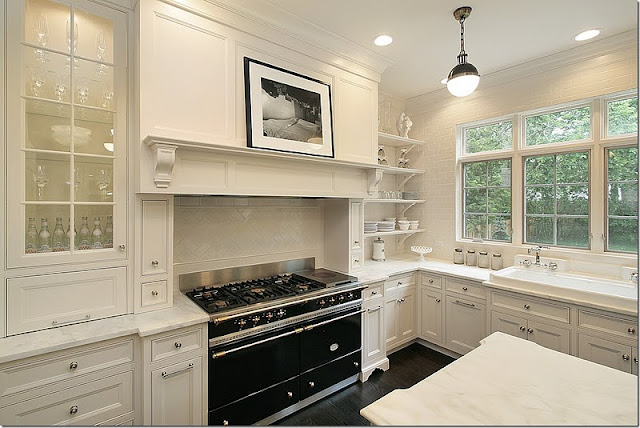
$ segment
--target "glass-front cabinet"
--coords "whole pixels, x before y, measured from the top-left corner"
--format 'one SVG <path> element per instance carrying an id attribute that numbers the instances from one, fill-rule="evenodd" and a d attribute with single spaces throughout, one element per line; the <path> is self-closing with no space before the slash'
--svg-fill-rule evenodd
<path id="1" fill-rule="evenodd" d="M 126 155 L 127 151 L 127 65 L 126 14 L 88 1 L 12 0 L 7 2 L 7 163 L 8 267 L 13 267 L 125 258 L 127 191 Z"/>

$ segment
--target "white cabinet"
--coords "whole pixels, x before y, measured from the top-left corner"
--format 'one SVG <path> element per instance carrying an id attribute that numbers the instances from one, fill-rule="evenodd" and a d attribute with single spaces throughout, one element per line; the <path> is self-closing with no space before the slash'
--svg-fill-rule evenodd
<path id="1" fill-rule="evenodd" d="M 631 346 L 618 343 L 613 341 L 587 335 L 587 334 L 578 333 L 578 357 L 617 369 L 628 372 L 632 372 L 632 366 L 636 367 L 635 371 L 637 372 L 637 361 L 633 360 L 638 358 L 637 351 L 634 353 Z"/>
<path id="2" fill-rule="evenodd" d="M 0 368 L 0 423 L 12 425 L 82 425 L 113 424 L 135 419 L 134 402 L 134 377 L 136 338 L 125 337 L 51 353 L 3 364 Z"/>
<path id="3" fill-rule="evenodd" d="M 442 293 L 431 289 L 427 287 L 420 287 L 420 317 L 421 321 L 420 330 L 420 337 L 428 341 L 439 345 L 443 345 L 444 317 L 444 302 L 442 302 Z"/>
<path id="4" fill-rule="evenodd" d="M 353 272 L 362 268 L 364 264 L 363 220 L 363 201 L 359 199 L 337 199 L 324 201 L 324 264 L 326 268 L 343 272 Z"/>
<path id="5" fill-rule="evenodd" d="M 384 285 L 385 333 L 385 340 L 388 351 L 404 344 L 412 340 L 417 336 L 416 327 L 416 293 L 415 274 L 400 276 L 390 278 Z"/>
<path id="6" fill-rule="evenodd" d="M 530 340 L 544 347 L 568 354 L 570 353 L 570 337 L 571 333 L 569 329 L 563 328 L 540 322 L 495 311 L 491 311 L 491 332 L 500 331 L 524 339 Z"/>
<path id="7" fill-rule="evenodd" d="M 153 371 L 151 375 L 152 403 L 151 401 L 152 412 L 151 425 L 169 425 L 173 426 L 184 425 L 201 425 L 207 423 L 203 418 L 203 403 L 201 398 L 203 386 L 207 382 L 203 379 L 202 364 L 202 356 L 165 367 Z"/>
<path id="8" fill-rule="evenodd" d="M 385 317 L 384 298 L 383 294 L 384 284 L 382 282 L 369 285 L 363 292 L 363 315 L 362 366 L 360 380 L 364 383 L 376 368 L 387 370 L 389 367 L 389 362 L 386 356 L 385 325 L 384 322 Z"/>
<path id="9" fill-rule="evenodd" d="M 446 347 L 463 355 L 479 346 L 479 341 L 486 336 L 486 305 L 476 300 L 460 297 L 453 295 L 447 295 L 445 312 L 446 322 Z"/>
<path id="10" fill-rule="evenodd" d="M 142 312 L 160 309 L 172 306 L 173 300 L 173 202 L 173 196 L 158 196 L 140 195 L 136 209 L 139 213 L 139 218 L 136 224 L 138 229 L 136 237 L 136 258 L 138 262 L 136 266 L 136 279 L 134 313 Z"/>
<path id="11" fill-rule="evenodd" d="M 144 398 L 143 421 L 144 425 L 207 425 L 208 397 L 207 389 L 208 363 L 207 357 L 208 343 L 207 323 L 144 338 L 143 345 L 144 362 L 143 377 Z"/>

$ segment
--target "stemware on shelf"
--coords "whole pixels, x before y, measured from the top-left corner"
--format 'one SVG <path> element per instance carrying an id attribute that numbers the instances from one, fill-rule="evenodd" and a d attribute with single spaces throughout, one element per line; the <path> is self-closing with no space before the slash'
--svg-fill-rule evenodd
<path id="1" fill-rule="evenodd" d="M 103 87 L 103 96 L 102 107 L 105 108 L 109 108 L 110 106 L 111 100 L 113 99 L 114 95 L 114 91 L 112 83 L 112 82 L 108 81 L 108 80 L 104 82 Z"/>
<path id="2" fill-rule="evenodd" d="M 56 73 L 54 84 L 54 92 L 56 97 L 59 101 L 63 101 L 64 96 L 67 91 L 69 83 L 69 75 L 64 73 Z"/>
<path id="3" fill-rule="evenodd" d="M 74 53 L 75 54 L 77 46 L 78 38 L 78 25 L 75 21 L 73 27 L 73 33 L 71 28 L 71 24 L 68 19 L 66 22 L 66 27 L 67 47 L 70 53 Z"/>
<path id="4" fill-rule="evenodd" d="M 41 12 L 38 16 L 35 22 L 34 27 L 36 38 L 37 43 L 42 47 L 46 47 L 49 39 L 49 35 L 48 22 L 47 17 L 45 13 Z M 36 59 L 41 62 L 46 62 L 49 60 L 47 52 L 41 49 L 35 49 L 34 52 Z"/>
<path id="5" fill-rule="evenodd" d="M 109 173 L 106 169 L 101 169 L 97 175 L 96 180 L 97 186 L 101 192 L 102 200 L 106 201 L 107 197 L 107 193 L 106 188 L 111 184 L 111 178 Z"/>
<path id="6" fill-rule="evenodd" d="M 107 42 L 103 30 L 98 30 L 96 34 L 96 52 L 98 60 L 104 63 L 107 49 Z M 107 75 L 107 68 L 105 64 L 98 64 L 96 71 L 99 75 Z"/>
<path id="7" fill-rule="evenodd" d="M 88 100 L 89 96 L 89 88 L 88 79 L 81 77 L 80 76 L 77 80 L 76 86 L 78 98 L 78 101 L 82 104 L 86 104 Z"/>
<path id="8" fill-rule="evenodd" d="M 46 82 L 46 73 L 44 69 L 40 67 L 36 66 L 30 66 L 29 69 L 31 84 L 30 86 L 32 94 L 36 97 L 40 97 L 42 94 L 41 92 Z"/>
<path id="9" fill-rule="evenodd" d="M 48 183 L 49 179 L 46 171 L 46 167 L 42 165 L 38 165 L 35 172 L 33 174 L 33 179 L 37 187 L 37 192 L 38 200 L 41 200 L 42 198 L 44 188 Z"/>

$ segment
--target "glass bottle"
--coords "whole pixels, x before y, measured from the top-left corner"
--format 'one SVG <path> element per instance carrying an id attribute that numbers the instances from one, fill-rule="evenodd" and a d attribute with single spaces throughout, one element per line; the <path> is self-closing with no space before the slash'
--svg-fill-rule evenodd
<path id="1" fill-rule="evenodd" d="M 461 248 L 456 248 L 455 247 L 453 260 L 454 264 L 464 264 L 464 256 L 463 249 Z"/>
<path id="2" fill-rule="evenodd" d="M 483 268 L 489 268 L 490 262 L 489 258 L 488 253 L 487 251 L 479 251 L 477 259 L 477 263 L 478 267 Z"/>
<path id="3" fill-rule="evenodd" d="M 56 217 L 56 224 L 53 232 L 52 247 L 53 252 L 64 251 L 65 247 L 66 234 L 62 225 L 62 217 Z"/>
<path id="4" fill-rule="evenodd" d="M 466 263 L 466 265 L 471 266 L 476 266 L 477 261 L 476 260 L 476 255 L 475 250 L 467 250 Z"/>
<path id="5" fill-rule="evenodd" d="M 25 253 L 29 254 L 38 252 L 39 245 L 38 241 L 39 235 L 38 237 L 38 232 L 35 225 L 35 218 L 29 218 L 29 222 L 28 227 L 25 238 Z"/>
<path id="6" fill-rule="evenodd" d="M 100 223 L 100 218 L 95 216 L 94 221 L 94 228 L 92 232 L 92 248 L 97 249 L 99 249 L 103 248 L 103 235 Z"/>
<path id="7" fill-rule="evenodd" d="M 104 247 L 107 248 L 113 248 L 113 229 L 112 216 L 107 216 L 107 221 L 104 232 Z"/>
<path id="8" fill-rule="evenodd" d="M 52 249 L 51 244 L 51 235 L 48 229 L 48 218 L 41 218 L 41 229 L 39 233 L 39 252 L 43 253 L 46 252 L 51 252 Z"/>
<path id="9" fill-rule="evenodd" d="M 82 222 L 79 234 L 80 235 L 79 240 L 79 244 L 78 249 L 82 250 L 91 248 L 92 240 L 92 235 L 88 225 L 88 217 L 82 217 Z"/>
<path id="10" fill-rule="evenodd" d="M 499 270 L 503 268 L 503 259 L 500 253 L 493 253 L 492 256 L 491 265 L 491 269 L 494 270 Z"/>
<path id="11" fill-rule="evenodd" d="M 76 229 L 75 224 L 73 230 L 71 230 L 71 222 L 69 217 L 69 227 L 66 234 L 66 247 L 68 251 L 73 243 L 74 249 L 78 249 L 79 247 L 78 236 Z"/>

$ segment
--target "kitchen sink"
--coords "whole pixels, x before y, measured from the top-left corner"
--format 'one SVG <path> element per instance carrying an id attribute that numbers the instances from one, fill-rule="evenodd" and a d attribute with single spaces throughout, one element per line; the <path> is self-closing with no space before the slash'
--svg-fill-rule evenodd
<path id="1" fill-rule="evenodd" d="M 630 280 L 626 281 L 618 279 L 587 275 L 583 273 L 560 271 L 554 271 L 537 266 L 513 266 L 491 273 L 488 283 L 515 291 L 524 291 L 546 296 L 569 299 L 578 303 L 593 303 L 630 312 L 637 313 L 638 299 L 638 292 L 637 285 Z"/>

